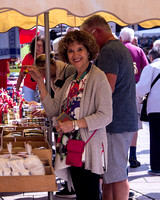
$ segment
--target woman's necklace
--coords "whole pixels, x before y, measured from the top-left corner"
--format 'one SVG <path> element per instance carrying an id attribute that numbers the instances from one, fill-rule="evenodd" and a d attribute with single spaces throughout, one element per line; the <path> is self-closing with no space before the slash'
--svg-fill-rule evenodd
<path id="1" fill-rule="evenodd" d="M 92 64 L 90 62 L 85 72 L 78 78 L 77 79 L 78 74 L 77 70 L 74 76 L 73 75 L 73 80 L 77 80 L 76 81 L 77 83 L 81 83 L 80 82 L 89 71 L 91 67 Z M 73 81 L 73 82 L 74 82 L 75 81 Z"/>

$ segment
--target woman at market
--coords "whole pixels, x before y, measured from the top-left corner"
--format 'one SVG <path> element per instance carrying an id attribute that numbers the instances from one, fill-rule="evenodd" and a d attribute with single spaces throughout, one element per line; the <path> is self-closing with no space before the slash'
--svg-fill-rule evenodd
<path id="1" fill-rule="evenodd" d="M 26 66 L 28 65 L 32 65 L 34 62 L 35 43 L 35 37 L 30 44 L 30 53 L 26 55 L 22 62 L 22 67 L 17 81 L 16 90 L 19 91 L 21 83 L 23 83 L 22 82 L 24 78 L 24 83 L 22 91 L 23 96 L 24 94 L 24 99 L 29 102 L 32 101 L 38 101 L 38 99 L 36 99 L 37 91 L 37 83 L 33 80 L 29 74 L 25 74 Z M 45 52 L 45 39 L 43 37 L 39 36 L 37 38 L 36 55 L 36 57 Z"/>
<path id="2" fill-rule="evenodd" d="M 66 63 L 59 60 L 55 60 L 54 55 L 54 53 L 51 53 L 50 56 L 50 68 L 51 86 L 51 97 L 54 98 L 58 92 L 62 87 L 65 81 L 70 75 L 74 74 L 76 70 L 74 66 L 71 65 Z M 45 61 L 45 54 L 41 54 L 36 58 L 36 62 L 35 63 L 36 67 L 41 74 L 43 78 L 47 77 L 45 75 L 46 68 Z M 38 110 L 33 110 L 32 115 L 36 116 L 40 116 L 44 115 L 46 116 L 44 109 L 36 109 Z M 33 102 L 33 101 L 29 103 L 31 103 L 35 104 L 37 102 Z"/>
<path id="3" fill-rule="evenodd" d="M 63 84 L 67 78 L 71 75 L 76 71 L 74 66 L 71 65 L 66 63 L 59 60 L 55 60 L 54 58 L 54 54 L 52 52 L 50 55 L 50 67 L 51 85 L 52 93 L 52 98 L 55 97 L 58 92 L 63 85 Z M 42 74 L 43 78 L 45 78 L 46 65 L 45 64 L 45 54 L 42 54 L 38 56 L 36 60 L 36 66 L 39 72 Z"/>
<path id="4" fill-rule="evenodd" d="M 147 111 L 149 123 L 150 137 L 150 167 L 151 169 L 147 172 L 151 175 L 160 175 L 160 156 L 159 158 L 160 152 L 160 123 L 159 125 L 160 119 L 160 79 L 158 76 L 160 73 L 160 48 L 153 47 L 149 52 L 148 54 L 151 61 L 151 63 L 144 68 L 141 74 L 139 82 L 136 85 L 136 92 L 137 98 L 141 103 L 144 96 L 149 93 L 147 101 Z M 154 87 L 151 87 L 152 83 L 156 80 L 157 77 L 157 80 L 153 86 Z"/>
<path id="5" fill-rule="evenodd" d="M 38 72 L 35 67 L 27 67 L 30 74 L 37 82 L 40 92 L 42 103 L 46 112 L 49 117 L 58 116 L 63 112 L 67 114 L 73 120 L 63 121 L 58 120 L 58 124 L 56 127 L 57 132 L 59 133 L 56 146 L 55 173 L 58 177 L 68 181 L 68 187 L 74 187 L 76 194 L 78 200 L 99 200 L 99 184 L 100 176 L 107 168 L 107 139 L 105 126 L 111 122 L 112 118 L 112 92 L 107 79 L 104 73 L 90 62 L 97 57 L 98 49 L 95 40 L 92 35 L 82 31 L 74 31 L 72 32 L 68 32 L 64 38 L 59 43 L 59 55 L 62 60 L 73 65 L 76 69 L 76 73 L 68 78 L 65 82 L 62 88 L 53 100 L 47 92 L 42 76 Z M 96 132 L 86 145 L 83 155 L 83 167 L 77 167 L 66 165 L 66 154 L 67 156 L 66 144 L 67 140 L 71 139 L 82 140 L 86 142 L 95 130 L 98 130 Z"/>

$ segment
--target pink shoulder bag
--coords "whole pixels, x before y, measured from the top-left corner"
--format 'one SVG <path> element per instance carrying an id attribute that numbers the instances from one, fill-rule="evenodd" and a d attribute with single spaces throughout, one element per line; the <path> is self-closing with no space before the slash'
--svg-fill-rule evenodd
<path id="1" fill-rule="evenodd" d="M 83 163 L 82 160 L 82 153 L 83 155 L 85 145 L 86 145 L 93 136 L 97 130 L 98 129 L 96 129 L 89 138 L 86 142 L 85 142 L 81 140 L 79 140 L 69 139 L 67 145 L 67 149 L 66 164 L 69 165 L 77 167 L 82 167 Z"/>

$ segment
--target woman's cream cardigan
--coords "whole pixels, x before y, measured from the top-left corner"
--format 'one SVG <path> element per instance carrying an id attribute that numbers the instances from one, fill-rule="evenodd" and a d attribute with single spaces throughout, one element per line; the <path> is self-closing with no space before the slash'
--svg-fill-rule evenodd
<path id="1" fill-rule="evenodd" d="M 99 174 L 104 174 L 104 169 L 107 170 L 107 142 L 106 127 L 112 120 L 112 91 L 106 76 L 101 70 L 94 65 L 93 64 L 88 74 L 88 77 L 86 81 L 84 90 L 80 105 L 80 114 L 79 119 L 85 118 L 88 128 L 81 128 L 80 131 L 81 136 L 84 141 L 88 139 L 95 129 L 98 130 L 85 147 L 85 169 L 90 170 L 94 173 Z M 64 100 L 65 95 L 70 83 L 74 76 L 70 76 L 66 81 L 64 85 L 56 97 L 52 100 L 49 94 L 44 98 L 42 102 L 45 110 L 48 117 L 58 116 L 61 112 L 61 107 Z M 70 178 L 68 178 L 67 170 L 57 175 L 60 177 L 65 180 Z M 105 168 L 104 168 L 101 155 L 102 151 L 102 145 L 103 143 L 104 152 Z M 62 174 L 62 177 L 59 176 Z"/>

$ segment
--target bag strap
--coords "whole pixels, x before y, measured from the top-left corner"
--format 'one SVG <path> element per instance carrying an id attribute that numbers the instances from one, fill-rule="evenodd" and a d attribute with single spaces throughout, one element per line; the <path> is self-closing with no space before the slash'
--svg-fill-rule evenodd
<path id="1" fill-rule="evenodd" d="M 151 89 L 156 82 L 157 82 L 160 77 L 160 73 L 159 73 L 152 83 L 151 86 L 150 90 L 151 90 Z M 146 100 L 147 99 L 150 92 L 150 91 L 145 95 Z"/>
<path id="2" fill-rule="evenodd" d="M 68 67 L 72 64 L 66 64 L 64 68 L 64 80 L 65 80 L 69 77 L 72 75 L 67 75 L 67 71 Z"/>
<path id="3" fill-rule="evenodd" d="M 96 132 L 98 130 L 96 129 L 92 134 L 87 141 L 86 140 L 84 147 L 86 145 Z"/>
<path id="4" fill-rule="evenodd" d="M 151 85 L 151 89 L 153 86 L 157 81 L 160 77 L 160 73 L 159 73 L 152 83 Z"/>

